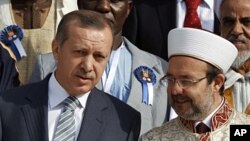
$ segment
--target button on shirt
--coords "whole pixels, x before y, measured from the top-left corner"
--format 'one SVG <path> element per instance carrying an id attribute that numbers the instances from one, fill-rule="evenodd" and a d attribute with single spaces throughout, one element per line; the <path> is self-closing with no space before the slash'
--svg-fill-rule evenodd
<path id="1" fill-rule="evenodd" d="M 49 141 L 52 141 L 56 126 L 58 120 L 61 113 L 64 108 L 63 102 L 69 95 L 64 89 L 58 82 L 55 78 L 54 73 L 53 73 L 49 81 L 48 100 L 48 123 L 49 137 Z M 85 106 L 86 108 L 86 103 L 90 92 L 88 92 L 88 93 L 77 96 L 77 98 L 79 101 L 81 105 L 81 107 L 77 107 L 75 111 L 75 115 L 74 115 L 76 123 L 76 136 L 75 140 L 77 140 L 77 136 L 78 136 L 82 121 L 84 115 L 83 114 Z"/>

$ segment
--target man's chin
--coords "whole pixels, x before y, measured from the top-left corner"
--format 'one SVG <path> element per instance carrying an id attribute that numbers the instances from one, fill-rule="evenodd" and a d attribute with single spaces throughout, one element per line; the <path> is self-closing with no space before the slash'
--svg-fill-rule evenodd
<path id="1" fill-rule="evenodd" d="M 86 93 L 90 91 L 92 88 L 93 87 L 86 86 L 82 86 L 80 87 L 74 87 L 72 90 L 71 94 L 75 96 L 81 95 Z"/>

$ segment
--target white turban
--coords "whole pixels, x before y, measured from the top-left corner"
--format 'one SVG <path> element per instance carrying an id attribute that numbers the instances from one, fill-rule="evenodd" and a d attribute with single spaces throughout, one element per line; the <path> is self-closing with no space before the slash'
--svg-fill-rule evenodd
<path id="1" fill-rule="evenodd" d="M 237 56 L 238 52 L 237 48 L 230 42 L 227 40 L 221 37 L 210 32 L 199 29 L 191 28 L 175 28 L 169 32 L 168 39 L 168 56 L 169 60 L 172 56 L 179 55 L 181 55 L 193 57 L 202 60 L 211 64 L 223 71 L 225 74 L 234 61 Z"/>

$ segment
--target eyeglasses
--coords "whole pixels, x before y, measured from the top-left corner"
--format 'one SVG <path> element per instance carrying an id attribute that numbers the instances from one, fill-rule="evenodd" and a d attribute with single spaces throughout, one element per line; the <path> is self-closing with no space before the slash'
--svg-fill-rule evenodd
<path id="1" fill-rule="evenodd" d="M 186 79 L 177 79 L 166 76 L 162 78 L 162 81 L 165 81 L 165 85 L 166 83 L 171 86 L 173 86 L 176 82 L 180 87 L 185 88 L 191 87 L 198 83 L 204 79 L 208 77 L 206 76 L 204 77 L 196 80 Z"/>

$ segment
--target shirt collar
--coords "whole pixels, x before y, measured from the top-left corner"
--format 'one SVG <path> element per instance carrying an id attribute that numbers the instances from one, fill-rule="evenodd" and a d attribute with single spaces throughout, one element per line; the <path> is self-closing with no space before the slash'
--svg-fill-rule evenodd
<path id="1" fill-rule="evenodd" d="M 48 101 L 50 109 L 56 108 L 58 106 L 66 99 L 69 95 L 64 88 L 60 85 L 56 79 L 54 74 L 56 73 L 53 73 L 50 78 L 49 83 L 49 91 L 48 89 L 49 93 L 49 99 Z M 87 100 L 90 93 L 90 91 L 84 94 L 82 94 L 78 96 L 76 96 L 80 103 L 83 108 L 86 107 Z"/>
<path id="2" fill-rule="evenodd" d="M 211 122 L 212 118 L 216 112 L 216 110 L 217 112 L 219 108 L 220 109 L 224 102 L 224 97 L 223 99 L 218 107 L 210 114 L 205 118 L 202 122 L 205 124 L 211 129 Z M 195 127 L 201 122 L 201 121 L 197 121 L 199 122 L 195 122 Z"/>
<path id="3" fill-rule="evenodd" d="M 210 9 L 213 9 L 214 5 L 214 0 L 202 0 L 200 1 L 206 4 L 207 4 Z M 184 0 L 177 0 L 177 3 L 184 2 Z"/>

